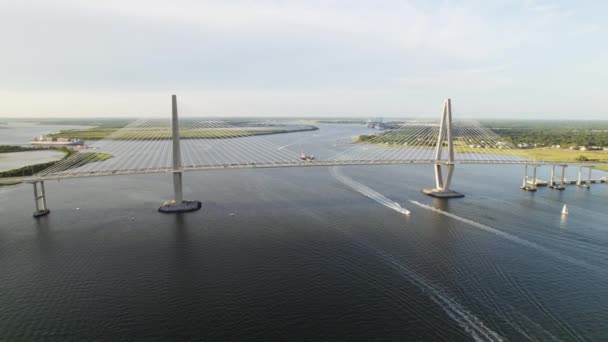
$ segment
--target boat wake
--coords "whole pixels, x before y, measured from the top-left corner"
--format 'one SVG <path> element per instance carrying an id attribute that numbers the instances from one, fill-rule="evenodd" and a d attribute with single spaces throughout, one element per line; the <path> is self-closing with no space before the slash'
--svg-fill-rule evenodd
<path id="1" fill-rule="evenodd" d="M 416 271 L 407 263 L 390 253 L 380 248 L 366 240 L 355 236 L 351 230 L 345 229 L 341 222 L 335 222 L 329 219 L 307 209 L 301 209 L 313 218 L 325 224 L 329 222 L 340 232 L 346 236 L 348 236 L 353 243 L 374 255 L 382 260 L 389 266 L 414 285 L 427 296 L 444 311 L 446 315 L 460 326 L 475 341 L 491 341 L 498 342 L 504 340 L 502 336 L 456 300 L 444 289 L 440 286 L 435 284 Z M 356 262 L 348 265 L 362 267 L 362 263 Z M 399 296 L 396 300 L 405 300 Z M 374 275 L 374 280 L 379 280 Z M 386 286 L 382 288 L 386 291 Z M 343 254 L 338 257 L 344 257 Z"/>
<path id="2" fill-rule="evenodd" d="M 446 291 L 432 283 L 405 264 L 390 254 L 368 245 L 371 248 L 377 252 L 387 262 L 395 267 L 407 278 L 422 291 L 427 293 L 432 300 L 453 320 L 471 336 L 474 341 L 504 341 L 501 335 L 489 327 L 481 320 L 449 295 Z"/>
<path id="3" fill-rule="evenodd" d="M 357 182 L 350 178 L 346 176 L 341 172 L 339 168 L 335 167 L 331 167 L 330 171 L 333 177 L 342 183 L 346 185 L 354 190 L 375 201 L 389 208 L 405 215 L 410 215 L 410 211 L 404 208 L 399 204 L 387 198 L 381 194 L 360 183 Z"/>
<path id="4" fill-rule="evenodd" d="M 418 206 L 432 211 L 470 225 L 501 237 L 513 242 L 536 250 L 540 252 L 571 264 L 595 271 L 601 271 L 596 267 L 586 262 L 557 252 L 532 242 L 489 226 L 464 218 L 419 202 L 411 199 L 410 202 Z"/>

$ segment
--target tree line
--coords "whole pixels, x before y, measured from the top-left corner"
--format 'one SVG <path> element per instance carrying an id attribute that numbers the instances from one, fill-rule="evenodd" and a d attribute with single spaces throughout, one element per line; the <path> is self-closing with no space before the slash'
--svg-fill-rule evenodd
<path id="1" fill-rule="evenodd" d="M 531 145 L 536 144 L 544 146 L 560 145 L 560 147 L 565 148 L 572 146 L 599 146 L 601 147 L 608 146 L 608 130 L 577 129 L 555 128 L 548 129 L 540 128 L 492 128 L 493 131 L 504 139 L 516 145 L 525 143 Z"/>

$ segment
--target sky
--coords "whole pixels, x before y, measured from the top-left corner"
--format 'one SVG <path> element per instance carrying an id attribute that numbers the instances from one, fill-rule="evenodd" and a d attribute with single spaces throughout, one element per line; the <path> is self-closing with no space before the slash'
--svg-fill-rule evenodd
<path id="1" fill-rule="evenodd" d="M 444 99 L 451 97 L 455 114 L 476 118 L 557 118 L 608 119 L 605 93 L 608 85 L 607 1 L 495 0 L 491 1 L 321 0 L 266 0 L 252 1 L 222 0 L 1 0 L 0 11 L 0 117 L 164 116 L 170 112 L 170 94 L 178 94 L 181 115 L 358 117 L 363 116 L 438 116 Z"/>

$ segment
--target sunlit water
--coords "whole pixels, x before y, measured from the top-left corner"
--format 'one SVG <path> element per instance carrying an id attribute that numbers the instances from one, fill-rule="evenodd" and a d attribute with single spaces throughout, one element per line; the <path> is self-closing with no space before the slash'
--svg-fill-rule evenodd
<path id="1" fill-rule="evenodd" d="M 0 153 L 0 172 L 19 168 L 30 165 L 44 163 L 61 159 L 66 155 L 62 152 L 56 151 L 29 151 L 25 152 Z"/>
<path id="2" fill-rule="evenodd" d="M 31 184 L 0 188 L 0 339 L 90 340 L 171 339 L 190 337 L 212 340 L 549 340 L 608 340 L 608 185 L 598 184 L 587 190 L 571 186 L 561 192 L 544 188 L 534 193 L 520 191 L 522 166 L 457 166 L 452 187 L 467 197 L 445 201 L 421 195 L 419 189 L 433 185 L 432 167 L 423 165 L 214 171 L 185 173 L 185 198 L 202 200 L 203 210 L 182 215 L 164 215 L 155 210 L 172 193 L 169 174 L 78 179 L 46 183 L 51 215 L 38 220 L 32 219 L 33 203 Z M 284 149 L 312 151 L 321 155 L 331 153 L 338 138 L 369 131 L 360 127 L 323 125 L 320 131 L 267 137 L 279 147 L 300 141 Z M 411 212 L 409 216 L 389 206 L 390 202 Z M 570 214 L 565 217 L 560 214 L 563 204 L 567 204 Z M 547 178 L 549 169 L 543 169 L 539 178 Z"/>
<path id="3" fill-rule="evenodd" d="M 66 129 L 82 129 L 89 128 L 92 126 L 69 125 L 40 125 L 29 123 L 25 123 L 11 122 L 11 123 L 0 125 L 0 145 L 28 145 L 33 138 L 39 136 L 57 132 Z"/>

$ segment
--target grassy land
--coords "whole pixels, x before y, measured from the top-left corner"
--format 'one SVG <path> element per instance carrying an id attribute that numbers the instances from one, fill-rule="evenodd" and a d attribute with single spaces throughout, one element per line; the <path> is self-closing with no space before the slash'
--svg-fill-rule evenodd
<path id="1" fill-rule="evenodd" d="M 71 157 L 65 162 L 60 165 L 63 165 L 54 171 L 58 172 L 67 170 L 83 166 L 92 163 L 107 160 L 113 157 L 112 155 L 104 153 L 94 152 L 86 152 L 80 153 L 75 154 Z"/>
<path id="2" fill-rule="evenodd" d="M 519 155 L 525 156 L 531 159 L 547 161 L 568 161 L 572 162 L 581 161 L 581 156 L 588 161 L 599 162 L 608 162 L 608 151 L 581 151 L 565 149 L 551 148 L 535 148 L 531 149 L 511 150 Z"/>
<path id="3" fill-rule="evenodd" d="M 118 130 L 118 128 L 108 128 L 97 127 L 89 129 L 76 129 L 62 130 L 57 133 L 49 134 L 45 137 L 58 138 L 78 139 L 87 140 L 99 140 L 103 139 L 107 137 Z"/>
<path id="4" fill-rule="evenodd" d="M 0 145 L 0 153 L 7 153 L 18 152 L 33 151 L 46 150 L 49 148 L 39 147 L 27 147 L 11 145 Z"/>
<path id="5" fill-rule="evenodd" d="M 460 153 L 473 153 L 517 156 L 526 159 L 550 162 L 569 162 L 573 163 L 580 162 L 595 162 L 608 163 L 608 151 L 584 151 L 556 148 L 551 148 L 545 147 L 541 148 L 521 149 L 499 149 L 495 148 L 489 149 L 470 147 L 464 143 L 455 140 L 455 150 Z M 357 139 L 356 143 L 376 144 L 389 148 L 407 148 L 430 149 L 435 149 L 435 146 L 419 145 L 412 144 L 408 145 L 396 144 L 392 140 L 402 141 L 404 138 L 389 137 L 392 139 L 384 139 L 383 135 L 371 136 L 362 135 Z M 608 166 L 598 166 L 597 169 L 608 171 Z"/>
<path id="6" fill-rule="evenodd" d="M 546 161 L 551 162 L 603 162 L 608 163 L 608 151 L 581 151 L 565 149 L 551 148 L 535 148 L 531 149 L 511 150 L 516 154 L 529 159 Z M 598 166 L 597 169 L 608 171 L 608 166 Z"/>
<path id="7" fill-rule="evenodd" d="M 584 151 L 556 148 L 543 147 L 526 149 L 512 148 L 498 149 L 500 148 L 492 148 L 488 149 L 471 147 L 463 143 L 458 142 L 454 142 L 455 150 L 460 153 L 472 153 L 504 155 L 511 155 L 533 160 L 552 162 L 604 162 L 608 163 L 608 151 Z"/>
<path id="8" fill-rule="evenodd" d="M 79 167 L 91 163 L 106 160 L 112 158 L 112 155 L 103 153 L 89 152 L 79 153 L 73 150 L 65 148 L 60 149 L 66 152 L 66 154 L 62 159 L 55 161 L 27 166 L 17 169 L 1 172 L 0 173 L 0 178 L 15 177 L 24 177 L 31 176 L 48 168 L 60 162 L 65 161 L 69 158 L 69 163 L 65 163 L 64 167 L 59 168 L 55 171 L 64 171 L 69 169 Z"/>
<path id="9" fill-rule="evenodd" d="M 75 129 L 71 130 L 63 130 L 57 133 L 47 135 L 50 137 L 89 140 L 101 140 L 107 138 L 117 140 L 139 140 L 162 139 L 171 139 L 171 129 L 162 127 L 139 128 L 127 129 L 122 132 L 118 132 L 119 128 L 111 128 L 95 127 L 95 128 L 80 130 Z M 183 139 L 219 139 L 232 138 L 242 136 L 251 136 L 276 134 L 305 131 L 317 130 L 317 127 L 311 126 L 297 129 L 278 129 L 274 128 L 264 129 L 219 129 L 212 128 L 180 129 L 180 137 Z M 117 134 L 111 135 L 117 132 Z"/>
<path id="10" fill-rule="evenodd" d="M 580 162 L 593 162 L 608 163 L 608 151 L 583 151 L 555 148 L 549 148 L 545 147 L 541 148 L 521 149 L 493 149 L 487 150 L 464 147 L 457 147 L 458 152 L 475 153 L 506 154 L 517 156 L 528 159 L 549 162 L 569 162 L 573 163 Z M 597 167 L 606 170 L 608 170 L 608 167 Z"/>

